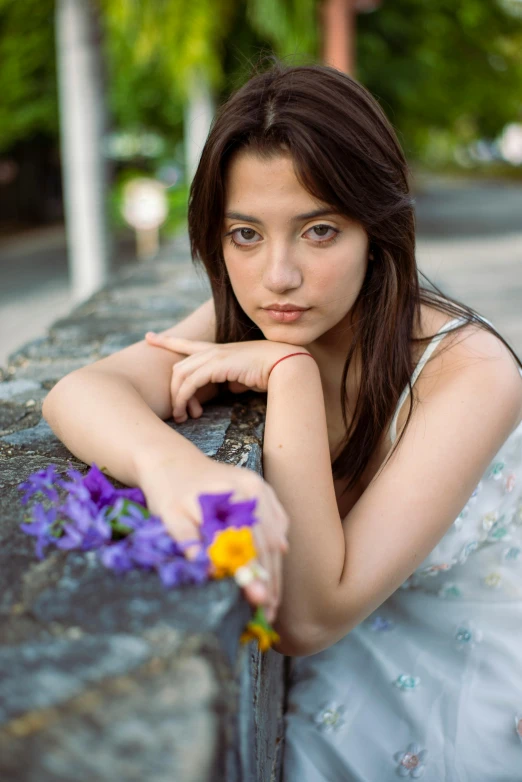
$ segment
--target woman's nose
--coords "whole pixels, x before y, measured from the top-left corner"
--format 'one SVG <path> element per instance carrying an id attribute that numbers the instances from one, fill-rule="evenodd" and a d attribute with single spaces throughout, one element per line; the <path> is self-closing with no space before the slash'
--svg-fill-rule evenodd
<path id="1" fill-rule="evenodd" d="M 302 282 L 302 275 L 300 269 L 292 257 L 290 252 L 282 250 L 276 253 L 271 253 L 266 265 L 263 276 L 263 282 L 266 288 L 275 292 L 281 292 L 290 289 L 297 288 Z"/>

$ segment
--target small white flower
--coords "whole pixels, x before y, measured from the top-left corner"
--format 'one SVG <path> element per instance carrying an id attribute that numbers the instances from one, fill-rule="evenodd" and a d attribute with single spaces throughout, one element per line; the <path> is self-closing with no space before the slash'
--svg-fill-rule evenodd
<path id="1" fill-rule="evenodd" d="M 483 582 L 485 586 L 491 589 L 497 589 L 501 587 L 502 581 L 502 577 L 500 573 L 496 572 L 490 572 L 484 577 Z"/>
<path id="2" fill-rule="evenodd" d="M 420 677 L 413 676 L 406 674 L 400 674 L 394 682 L 393 681 L 394 685 L 400 689 L 405 692 L 414 690 L 419 686 L 420 682 Z"/>
<path id="3" fill-rule="evenodd" d="M 421 749 L 419 744 L 411 742 L 405 751 L 395 753 L 394 758 L 399 764 L 397 771 L 398 775 L 402 777 L 407 777 L 418 778 L 422 776 L 426 767 L 427 750 Z"/>
<path id="4" fill-rule="evenodd" d="M 482 640 L 483 635 L 481 630 L 477 629 L 474 623 L 469 620 L 462 620 L 456 628 L 454 636 L 456 648 L 460 651 L 472 648 Z"/>
<path id="5" fill-rule="evenodd" d="M 245 587 L 254 580 L 259 579 L 267 581 L 269 579 L 269 575 L 265 568 L 253 559 L 251 562 L 238 568 L 235 572 L 234 575 L 236 582 L 240 587 Z"/>
<path id="6" fill-rule="evenodd" d="M 327 732 L 338 731 L 345 723 L 343 715 L 345 711 L 345 706 L 333 701 L 325 704 L 323 706 L 318 713 L 314 716 L 313 720 L 320 730 Z"/>
<path id="7" fill-rule="evenodd" d="M 461 588 L 455 583 L 446 582 L 436 594 L 443 599 L 450 599 L 448 600 L 456 599 L 462 596 Z"/>

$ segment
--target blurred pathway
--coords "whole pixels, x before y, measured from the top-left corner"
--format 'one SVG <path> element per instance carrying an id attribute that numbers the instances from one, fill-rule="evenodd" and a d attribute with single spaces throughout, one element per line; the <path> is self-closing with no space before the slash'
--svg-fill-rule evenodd
<path id="1" fill-rule="evenodd" d="M 416 185 L 416 201 L 419 267 L 431 280 L 445 291 L 476 308 L 491 321 L 522 356 L 522 183 L 487 182 L 419 176 Z M 72 306 L 68 291 L 65 235 L 61 227 L 32 232 L 0 242 L 0 366 L 6 366 L 8 355 L 25 342 L 44 334 L 53 321 L 69 312 Z M 187 237 L 183 235 L 165 244 L 161 251 L 161 256 L 186 265 L 188 276 L 196 276 L 191 266 Z M 133 242 L 128 240 L 119 244 L 116 260 L 116 268 L 128 263 L 135 263 Z"/>
<path id="2" fill-rule="evenodd" d="M 54 321 L 68 314 L 74 306 L 69 292 L 66 241 L 63 227 L 58 226 L 25 233 L 7 240 L 0 240 L 0 367 L 7 367 L 8 356 L 26 342 L 43 335 Z M 114 271 L 127 264 L 137 263 L 133 237 L 119 239 L 115 256 Z M 184 261 L 190 257 L 187 239 L 183 236 L 164 244 L 160 251 L 161 257 L 172 257 L 174 261 Z"/>
<path id="3" fill-rule="evenodd" d="M 416 202 L 418 237 L 417 259 L 420 270 L 443 291 L 471 306 L 491 321 L 522 358 L 522 183 L 485 183 L 431 178 L 418 183 Z"/>

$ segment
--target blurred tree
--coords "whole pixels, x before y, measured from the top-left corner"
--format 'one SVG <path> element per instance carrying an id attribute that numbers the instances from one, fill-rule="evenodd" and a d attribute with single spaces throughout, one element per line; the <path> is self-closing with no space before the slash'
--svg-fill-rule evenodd
<path id="1" fill-rule="evenodd" d="M 434 138 L 447 145 L 482 136 L 494 137 L 506 123 L 520 117 L 520 85 L 522 81 L 522 17 L 512 9 L 520 9 L 521 0 L 385 0 L 375 13 L 358 15 L 358 76 L 380 100 L 398 129 L 410 156 L 419 156 L 432 147 Z M 182 138 L 184 115 L 194 80 L 204 78 L 208 91 L 221 101 L 251 73 L 251 63 L 263 50 L 295 62 L 318 58 L 318 0 L 146 0 L 98 0 L 103 13 L 108 77 L 109 104 L 115 126 L 120 129 L 151 129 L 179 142 Z M 0 150 L 39 131 L 57 136 L 55 49 L 52 19 L 55 0 L 0 0 Z"/>
<path id="2" fill-rule="evenodd" d="M 111 77 L 109 87 L 112 108 L 118 125 L 138 128 L 144 125 L 168 132 L 170 138 L 181 136 L 183 122 L 190 131 L 185 134 L 187 166 L 191 178 L 213 114 L 215 95 L 219 101 L 225 97 L 233 86 L 248 76 L 253 53 L 260 48 L 271 48 L 278 56 L 315 54 L 317 42 L 316 0 L 220 0 L 218 14 L 215 0 L 193 0 L 189 5 L 182 0 L 158 0 L 146 3 L 133 3 L 128 0 L 101 0 L 105 18 L 107 62 Z"/>
<path id="3" fill-rule="evenodd" d="M 495 137 L 505 124 L 522 116 L 522 17 L 509 13 L 508 1 L 460 0 L 393 0 L 382 5 L 378 12 L 358 18 L 359 78 L 378 98 L 400 132 L 409 157 L 433 154 L 435 161 L 438 145 L 441 158 L 457 142 L 466 142 L 479 137 Z"/>
<path id="4" fill-rule="evenodd" d="M 46 134 L 56 137 L 58 133 L 57 95 L 54 47 L 53 0 L 0 0 L 0 81 L 1 87 L 0 110 L 0 152 L 18 142 L 36 134 Z"/>

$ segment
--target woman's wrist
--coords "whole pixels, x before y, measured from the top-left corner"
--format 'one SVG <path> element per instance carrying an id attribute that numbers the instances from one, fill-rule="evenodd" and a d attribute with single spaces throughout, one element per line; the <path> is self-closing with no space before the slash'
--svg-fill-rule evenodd
<path id="1" fill-rule="evenodd" d="M 301 377 L 311 372 L 319 374 L 319 368 L 312 354 L 304 348 L 297 348 L 295 352 L 291 352 L 274 363 L 269 374 L 268 391 L 272 388 L 277 377 L 280 377 L 282 382 L 286 382 L 294 377 Z M 314 361 L 309 361 L 311 357 Z"/>
<path id="2" fill-rule="evenodd" d="M 275 362 L 272 366 L 268 374 L 268 379 L 270 379 L 270 376 L 275 367 L 281 362 L 301 355 L 306 356 L 313 358 L 310 352 L 305 349 L 299 348 L 299 350 L 293 351 L 288 353 L 277 360 Z"/>
<path id="3" fill-rule="evenodd" d="M 138 483 L 141 488 L 160 473 L 167 471 L 173 482 L 181 484 L 208 465 L 211 460 L 195 445 L 174 430 L 167 428 L 169 436 L 165 437 L 163 442 L 155 442 L 141 447 L 135 455 L 135 467 Z"/>

